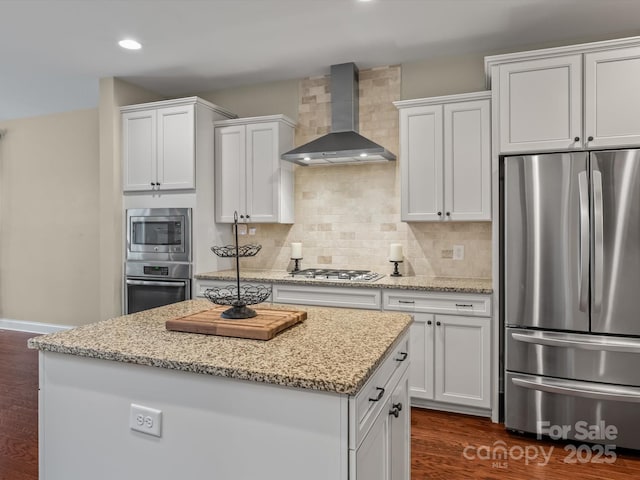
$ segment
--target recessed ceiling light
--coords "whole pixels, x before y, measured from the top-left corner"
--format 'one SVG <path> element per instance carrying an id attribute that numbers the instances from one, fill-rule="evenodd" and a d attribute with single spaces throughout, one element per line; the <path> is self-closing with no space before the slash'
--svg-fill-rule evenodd
<path id="1" fill-rule="evenodd" d="M 362 153 L 361 152 L 360 157 L 366 157 L 368 156 L 367 153 Z M 360 1 L 364 1 L 366 0 L 362 0 Z"/>
<path id="2" fill-rule="evenodd" d="M 130 50 L 136 50 L 141 49 L 142 45 L 138 42 L 132 39 L 125 39 L 118 42 L 118 44 L 123 48 Z"/>
<path id="3" fill-rule="evenodd" d="M 312 159 L 309 157 L 304 157 L 304 161 L 309 161 Z"/>

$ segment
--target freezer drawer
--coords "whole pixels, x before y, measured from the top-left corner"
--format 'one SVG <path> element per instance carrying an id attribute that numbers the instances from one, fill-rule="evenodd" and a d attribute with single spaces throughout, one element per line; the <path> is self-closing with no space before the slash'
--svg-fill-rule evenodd
<path id="1" fill-rule="evenodd" d="M 558 431 L 557 428 L 564 428 L 565 435 L 559 438 L 571 440 L 614 445 L 618 447 L 640 449 L 640 431 L 637 427 L 640 423 L 640 388 L 619 386 L 511 373 L 507 371 L 505 391 L 505 428 L 538 434 Z M 611 427 L 607 430 L 607 426 L 612 426 L 616 430 L 614 435 Z M 591 430 L 595 435 L 584 435 Z M 600 428 L 599 434 L 593 428 Z"/>
<path id="2" fill-rule="evenodd" d="M 506 328 L 506 370 L 514 372 L 607 383 L 640 386 L 640 369 L 632 367 L 640 364 L 640 339 L 522 329 Z"/>

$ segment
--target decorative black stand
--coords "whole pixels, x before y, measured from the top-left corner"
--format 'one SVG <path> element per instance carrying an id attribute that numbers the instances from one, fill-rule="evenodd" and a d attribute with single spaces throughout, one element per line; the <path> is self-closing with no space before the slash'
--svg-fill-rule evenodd
<path id="1" fill-rule="evenodd" d="M 404 262 L 401 260 L 399 261 L 391 261 L 389 262 L 394 263 L 394 270 L 392 274 L 390 276 L 394 277 L 398 277 L 403 275 L 399 272 L 398 265 L 398 264 Z"/>
<path id="2" fill-rule="evenodd" d="M 221 313 L 221 317 L 227 319 L 243 319 L 255 317 L 257 315 L 256 311 L 246 306 L 260 303 L 267 299 L 271 293 L 270 289 L 261 285 L 240 285 L 240 275 L 239 258 L 255 256 L 261 249 L 261 245 L 250 245 L 238 246 L 238 214 L 234 211 L 234 221 L 235 245 L 229 245 L 221 247 L 215 246 L 210 248 L 218 257 L 234 257 L 236 260 L 236 285 L 233 285 L 225 287 L 208 289 L 204 292 L 204 296 L 214 303 L 220 305 L 228 305 L 233 306 Z"/>
<path id="3" fill-rule="evenodd" d="M 294 262 L 294 267 L 292 271 L 292 272 L 296 272 L 300 271 L 299 264 L 299 262 L 303 259 L 301 258 L 291 258 L 295 263 Z"/>

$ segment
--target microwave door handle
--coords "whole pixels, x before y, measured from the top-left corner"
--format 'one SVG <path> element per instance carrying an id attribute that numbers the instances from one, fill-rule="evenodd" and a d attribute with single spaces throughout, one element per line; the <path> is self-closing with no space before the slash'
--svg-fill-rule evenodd
<path id="1" fill-rule="evenodd" d="M 589 265 L 589 208 L 588 189 L 587 172 L 583 171 L 578 174 L 579 199 L 580 211 L 579 219 L 580 223 L 579 265 L 578 300 L 579 306 L 579 310 L 585 312 L 588 310 L 588 287 Z"/>
<path id="2" fill-rule="evenodd" d="M 604 267 L 603 256 L 604 252 L 603 223 L 603 203 L 602 180 L 601 172 L 597 170 L 592 170 L 593 186 L 593 200 L 594 222 L 594 300 L 594 310 L 599 313 L 601 311 L 603 292 L 603 275 Z"/>
<path id="3" fill-rule="evenodd" d="M 127 279 L 126 282 L 127 285 L 140 286 L 155 286 L 175 288 L 181 288 L 186 287 L 186 281 L 166 281 L 168 282 L 158 281 L 134 280 Z"/>

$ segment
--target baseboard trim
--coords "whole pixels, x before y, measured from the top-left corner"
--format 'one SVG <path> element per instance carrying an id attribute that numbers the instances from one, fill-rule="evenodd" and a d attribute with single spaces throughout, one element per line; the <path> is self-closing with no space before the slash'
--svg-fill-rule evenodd
<path id="1" fill-rule="evenodd" d="M 421 408 L 445 411 L 454 413 L 458 413 L 484 417 L 491 417 L 491 410 L 482 408 L 450 404 L 441 402 L 432 401 L 414 397 L 410 397 L 411 406 Z"/>
<path id="2" fill-rule="evenodd" d="M 19 320 L 5 319 L 0 318 L 0 330 L 9 330 L 26 332 L 31 333 L 45 334 L 63 331 L 73 328 L 73 326 L 60 325 L 37 322 Z"/>

